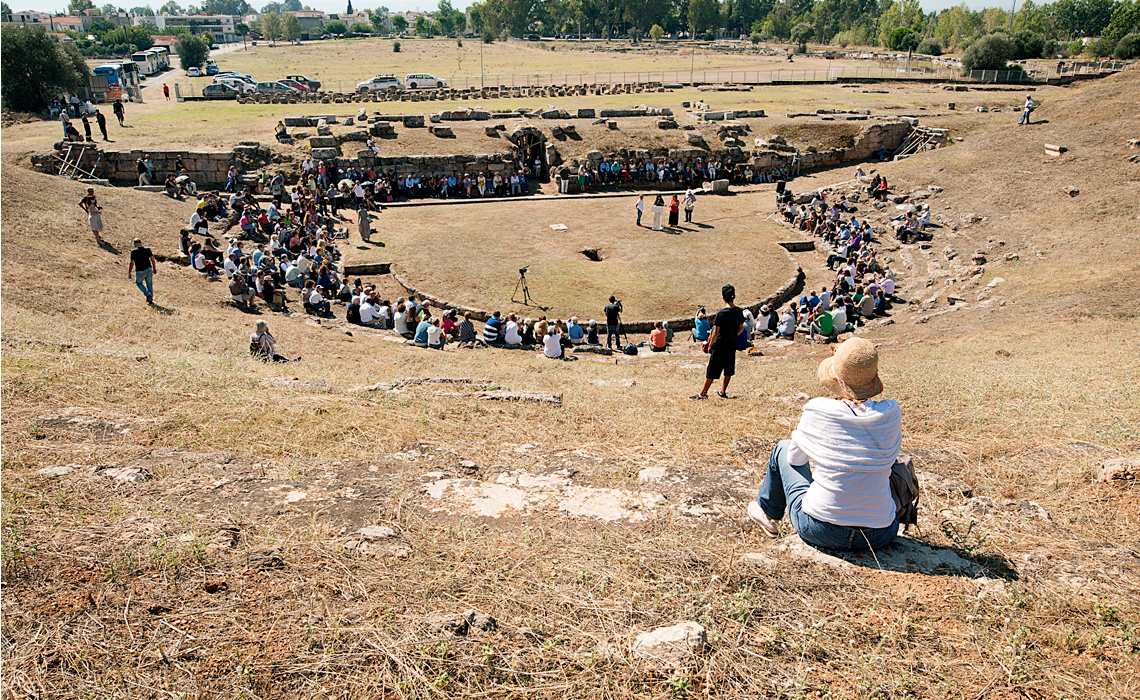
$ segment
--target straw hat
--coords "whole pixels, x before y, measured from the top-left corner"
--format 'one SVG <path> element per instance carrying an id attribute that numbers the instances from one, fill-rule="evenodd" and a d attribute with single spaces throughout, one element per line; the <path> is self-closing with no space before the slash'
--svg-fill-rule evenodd
<path id="1" fill-rule="evenodd" d="M 818 378 L 821 384 L 838 397 L 866 400 L 882 392 L 883 387 L 878 375 L 878 353 L 873 343 L 863 338 L 850 338 L 839 345 L 833 356 L 821 362 L 818 371 Z"/>

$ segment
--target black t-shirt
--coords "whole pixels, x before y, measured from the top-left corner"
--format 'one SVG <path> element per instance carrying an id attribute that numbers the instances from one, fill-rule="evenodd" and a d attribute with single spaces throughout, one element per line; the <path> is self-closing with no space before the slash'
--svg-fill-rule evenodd
<path id="1" fill-rule="evenodd" d="M 711 349 L 713 353 L 722 354 L 730 354 L 736 351 L 738 334 L 744 319 L 743 312 L 737 307 L 728 307 L 718 311 L 714 321 L 714 327 L 720 328 L 715 346 Z"/>
<path id="2" fill-rule="evenodd" d="M 131 251 L 130 256 L 135 266 L 135 270 L 141 272 L 151 268 L 151 263 L 152 251 L 146 247 L 136 247 Z"/>
<path id="3" fill-rule="evenodd" d="M 619 325 L 619 315 L 622 307 L 617 303 L 607 305 L 604 309 L 608 325 Z"/>

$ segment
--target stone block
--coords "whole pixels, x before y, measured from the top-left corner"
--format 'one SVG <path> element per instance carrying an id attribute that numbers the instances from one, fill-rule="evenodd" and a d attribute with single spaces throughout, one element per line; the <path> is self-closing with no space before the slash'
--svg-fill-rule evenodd
<path id="1" fill-rule="evenodd" d="M 297 115 L 286 117 L 283 119 L 285 127 L 309 127 L 310 125 L 308 117 Z"/>
<path id="2" fill-rule="evenodd" d="M 412 128 L 424 128 L 425 122 L 423 115 L 405 115 L 402 120 L 405 127 Z"/>
<path id="3" fill-rule="evenodd" d="M 347 132 L 338 136 L 338 140 L 342 142 L 348 142 L 352 141 L 361 142 L 367 141 L 368 137 L 368 131 L 358 130 L 356 131 Z"/>
<path id="4" fill-rule="evenodd" d="M 717 180 L 702 182 L 702 189 L 705 191 L 715 193 L 727 193 L 729 189 L 729 180 L 725 179 Z"/>
<path id="5" fill-rule="evenodd" d="M 311 151 L 312 158 L 319 160 L 325 160 L 335 158 L 337 155 L 337 148 L 316 148 Z"/>
<path id="6" fill-rule="evenodd" d="M 595 109 L 589 108 L 581 108 L 577 110 L 577 118 L 595 118 L 596 114 Z"/>
<path id="7" fill-rule="evenodd" d="M 312 149 L 320 149 L 335 148 L 337 145 L 337 141 L 336 137 L 330 136 L 317 136 L 309 138 L 309 144 Z"/>

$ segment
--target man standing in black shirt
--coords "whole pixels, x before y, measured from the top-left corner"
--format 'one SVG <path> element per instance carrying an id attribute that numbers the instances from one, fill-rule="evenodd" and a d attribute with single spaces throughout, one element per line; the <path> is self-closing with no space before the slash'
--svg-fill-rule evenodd
<path id="1" fill-rule="evenodd" d="M 735 356 L 738 338 L 744 327 L 744 313 L 734 305 L 735 291 L 733 285 L 725 285 L 722 289 L 722 297 L 727 306 L 717 312 L 707 347 L 710 357 L 706 372 L 706 377 L 702 390 L 690 398 L 700 400 L 707 399 L 707 393 L 713 382 L 723 374 L 722 389 L 716 394 L 722 398 L 727 398 L 727 388 L 731 379 L 735 372 Z"/>
<path id="2" fill-rule="evenodd" d="M 103 141 L 109 141 L 107 130 L 107 124 L 105 116 L 97 108 L 95 111 L 95 116 L 98 127 L 102 135 Z"/>
<path id="3" fill-rule="evenodd" d="M 609 296 L 609 304 L 603 308 L 606 317 L 607 329 L 607 348 L 611 348 L 611 341 L 616 338 L 619 350 L 621 348 L 620 325 L 620 314 L 622 311 L 622 305 L 620 301 L 616 300 L 616 296 Z"/>
<path id="4" fill-rule="evenodd" d="M 133 278 L 140 291 L 145 295 L 148 304 L 153 304 L 153 275 L 156 264 L 152 251 L 142 245 L 141 239 L 135 238 L 134 243 L 135 247 L 130 254 L 130 263 L 128 271 L 128 279 Z"/>

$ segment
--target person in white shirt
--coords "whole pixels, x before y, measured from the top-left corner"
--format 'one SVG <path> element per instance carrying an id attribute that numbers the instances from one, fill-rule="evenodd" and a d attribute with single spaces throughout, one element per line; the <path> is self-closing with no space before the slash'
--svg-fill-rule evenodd
<path id="1" fill-rule="evenodd" d="M 561 340 L 556 326 L 552 323 L 548 328 L 547 333 L 543 340 L 544 348 L 544 355 L 549 358 L 554 359 L 559 359 L 562 355 Z"/>
<path id="2" fill-rule="evenodd" d="M 749 504 L 748 515 L 768 536 L 779 536 L 778 523 L 787 512 L 790 523 L 805 543 L 836 550 L 877 550 L 889 544 L 897 536 L 899 521 L 890 486 L 891 473 L 901 448 L 901 410 L 896 400 L 870 400 L 884 390 L 878 375 L 878 353 L 873 343 L 863 338 L 852 338 L 839 345 L 834 355 L 821 363 L 816 376 L 835 398 L 818 397 L 805 404 L 800 421 L 789 440 L 780 441 L 772 451 L 767 472 L 756 501 Z"/>
<path id="3" fill-rule="evenodd" d="M 382 327 L 381 318 L 376 307 L 372 305 L 371 301 L 365 297 L 359 305 L 359 312 L 362 325 Z"/>
<path id="4" fill-rule="evenodd" d="M 224 270 L 228 279 L 231 279 L 237 271 L 237 261 L 236 254 L 230 253 L 226 259 L 224 265 Z"/>
<path id="5" fill-rule="evenodd" d="M 302 253 L 297 259 L 295 264 L 303 275 L 307 275 L 311 267 L 311 260 Z"/>
<path id="6" fill-rule="evenodd" d="M 521 345 L 522 340 L 518 320 L 515 314 L 510 314 L 506 325 L 504 337 L 505 344 L 509 347 L 516 347 Z"/>
<path id="7" fill-rule="evenodd" d="M 831 311 L 831 296 L 829 292 L 826 288 L 822 288 L 818 296 L 820 308 L 824 311 Z"/>
<path id="8" fill-rule="evenodd" d="M 789 306 L 780 318 L 776 339 L 781 338 L 794 339 L 797 324 L 796 315 Z"/>
<path id="9" fill-rule="evenodd" d="M 431 325 L 427 328 L 428 341 L 428 347 L 434 349 L 442 350 L 445 343 L 440 319 L 436 317 L 431 320 Z"/>
<path id="10" fill-rule="evenodd" d="M 396 310 L 393 316 L 393 326 L 395 331 L 402 336 L 408 336 L 410 335 L 407 324 L 408 317 L 403 303 L 397 305 Z"/>

